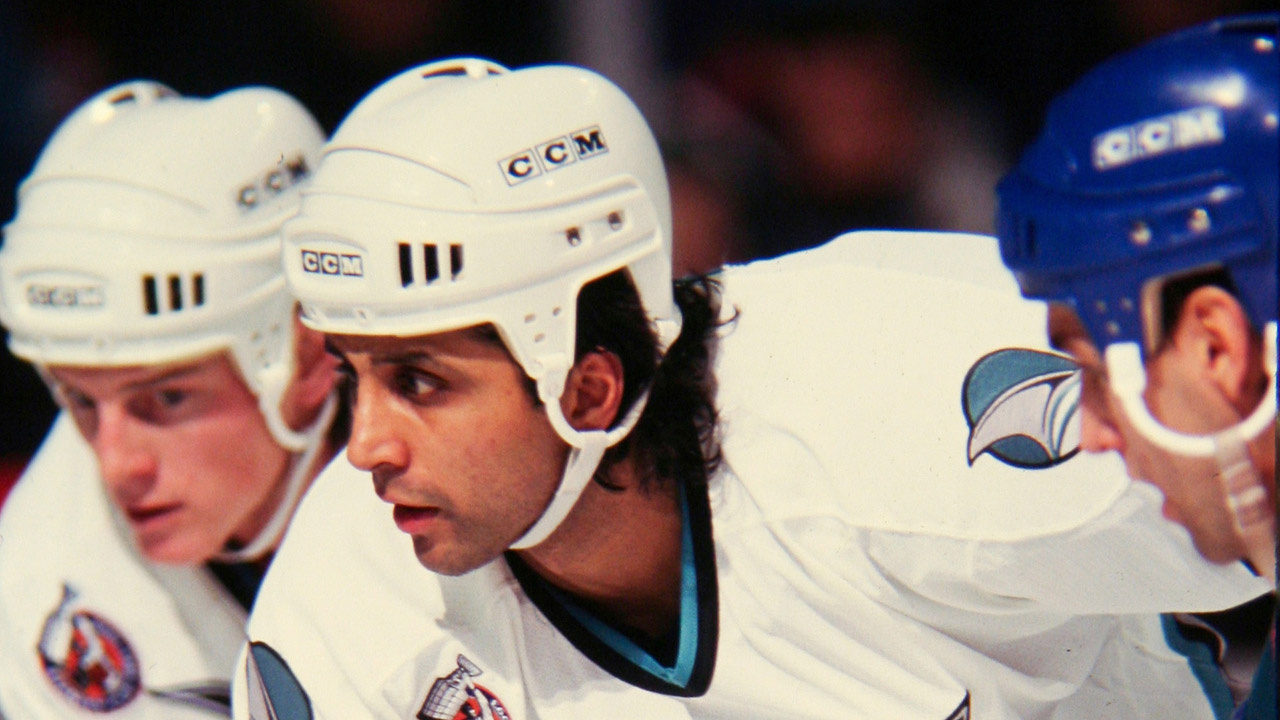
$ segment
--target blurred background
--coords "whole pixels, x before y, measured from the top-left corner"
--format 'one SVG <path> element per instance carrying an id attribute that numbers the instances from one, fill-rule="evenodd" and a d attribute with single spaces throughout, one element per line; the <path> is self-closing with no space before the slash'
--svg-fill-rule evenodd
<path id="1" fill-rule="evenodd" d="M 383 79 L 423 61 L 457 55 L 481 55 L 512 66 L 564 61 L 596 69 L 616 81 L 641 106 L 664 146 L 673 193 L 677 271 L 694 271 L 808 247 L 852 228 L 905 228 L 991 231 L 994 183 L 1037 129 L 1048 100 L 1096 61 L 1143 40 L 1220 15 L 1266 9 L 1275 3 L 1237 0 L 843 0 L 222 0 L 213 3 L 163 0 L 0 0 L 0 221 L 12 218 L 15 189 L 59 120 L 96 91 L 128 78 L 158 79 L 184 94 L 208 95 L 248 83 L 274 86 L 294 94 L 332 131 L 350 107 Z M 3 351 L 0 355 L 0 498 L 41 439 L 55 412 L 37 375 Z"/>

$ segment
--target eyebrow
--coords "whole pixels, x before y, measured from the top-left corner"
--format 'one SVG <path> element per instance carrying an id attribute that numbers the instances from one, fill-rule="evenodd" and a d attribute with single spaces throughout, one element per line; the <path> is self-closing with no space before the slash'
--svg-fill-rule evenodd
<path id="1" fill-rule="evenodd" d="M 372 363 L 377 365 L 400 364 L 440 364 L 432 352 L 421 349 L 382 352 L 377 350 L 362 350 L 357 347 L 356 352 L 366 352 L 370 357 Z M 346 365 L 350 365 L 345 352 L 336 346 L 331 337 L 325 337 L 325 350 Z"/>
<path id="2" fill-rule="evenodd" d="M 123 388 L 128 391 L 134 391 L 147 389 L 155 385 L 182 379 L 200 372 L 202 368 L 200 365 L 190 365 L 169 370 L 153 377 L 127 384 Z"/>
<path id="3" fill-rule="evenodd" d="M 430 353 L 420 350 L 401 352 L 383 354 L 371 353 L 372 363 L 376 365 L 438 365 L 439 361 Z"/>

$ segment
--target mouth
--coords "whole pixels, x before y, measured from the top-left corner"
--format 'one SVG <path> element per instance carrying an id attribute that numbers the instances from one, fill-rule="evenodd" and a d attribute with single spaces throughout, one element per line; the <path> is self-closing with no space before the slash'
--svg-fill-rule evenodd
<path id="1" fill-rule="evenodd" d="M 165 505 L 158 505 L 138 506 L 126 508 L 125 512 L 128 519 L 132 525 L 140 527 L 152 525 L 176 513 L 180 508 L 180 504 L 169 504 Z"/>
<path id="2" fill-rule="evenodd" d="M 440 508 L 430 507 L 418 507 L 396 504 L 393 510 L 393 518 L 398 529 L 407 534 L 414 535 L 424 534 L 432 525 L 440 512 Z"/>

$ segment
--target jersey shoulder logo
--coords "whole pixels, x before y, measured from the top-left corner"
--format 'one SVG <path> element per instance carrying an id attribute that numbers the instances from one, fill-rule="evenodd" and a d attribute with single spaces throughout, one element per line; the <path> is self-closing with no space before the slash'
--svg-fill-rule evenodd
<path id="1" fill-rule="evenodd" d="M 41 634 L 38 650 L 44 674 L 61 693 L 81 707 L 94 712 L 110 712 L 125 706 L 137 696 L 141 687 L 140 666 L 135 652 L 123 634 L 103 617 L 78 605 L 78 593 L 69 585 L 64 584 L 62 597 L 57 607 L 47 616 Z"/>
<path id="2" fill-rule="evenodd" d="M 1079 413 L 1080 375 L 1078 366 L 1069 357 L 1042 351 L 1019 348 L 1006 348 L 984 355 L 970 369 L 963 383 L 962 406 L 970 429 L 967 454 L 971 466 L 982 453 L 989 454 L 1012 466 L 1024 468 L 1044 468 L 1064 462 L 1078 451 L 1080 435 Z"/>
<path id="3" fill-rule="evenodd" d="M 253 640 L 249 645 L 246 664 L 247 700 L 251 720 L 314 720 L 309 697 L 283 658 L 268 644 Z"/>
<path id="4" fill-rule="evenodd" d="M 456 661 L 457 667 L 451 673 L 435 680 L 421 708 L 416 715 L 417 720 L 477 720 L 481 718 L 488 720 L 510 720 L 510 715 L 501 701 L 487 688 L 473 682 L 472 678 L 483 674 L 481 669 L 463 655 L 459 654 Z"/>

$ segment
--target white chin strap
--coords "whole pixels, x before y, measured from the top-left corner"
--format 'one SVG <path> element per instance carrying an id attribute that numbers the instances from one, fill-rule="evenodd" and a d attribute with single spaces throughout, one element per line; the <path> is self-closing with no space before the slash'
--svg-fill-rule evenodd
<path id="1" fill-rule="evenodd" d="M 648 390 L 641 394 L 621 422 L 611 430 L 580 431 L 572 427 L 564 416 L 560 403 L 566 372 L 551 372 L 559 381 L 538 382 L 539 396 L 546 408 L 548 417 L 557 434 L 571 445 L 563 476 L 556 492 L 541 516 L 510 548 L 516 550 L 531 548 L 541 543 L 556 530 L 567 516 L 592 478 L 606 450 L 624 439 L 635 426 L 647 403 Z"/>
<path id="2" fill-rule="evenodd" d="M 1267 494 L 1261 478 L 1247 451 L 1247 442 L 1273 428 L 1277 414 L 1276 374 L 1277 364 L 1277 323 L 1272 321 L 1264 329 L 1264 367 L 1268 377 L 1267 389 L 1258 407 L 1240 423 L 1211 435 L 1190 435 L 1171 430 L 1154 418 L 1142 397 L 1146 384 L 1146 375 L 1138 345 L 1132 342 L 1111 344 L 1104 353 L 1112 391 L 1118 398 L 1129 421 L 1144 438 L 1166 451 L 1188 457 L 1215 458 L 1227 500 L 1239 534 L 1251 551 L 1250 559 L 1260 573 L 1274 580 L 1275 561 L 1274 514 L 1266 501 Z"/>
<path id="3" fill-rule="evenodd" d="M 1215 455 L 1217 446 L 1216 436 L 1184 434 L 1165 427 L 1152 416 L 1142 397 L 1146 384 L 1146 376 L 1139 347 L 1135 342 L 1110 344 L 1104 352 L 1111 388 L 1118 397 L 1130 421 L 1145 438 L 1167 451 L 1194 457 L 1210 457 Z M 1245 440 L 1252 439 L 1271 427 L 1277 415 L 1276 384 L 1277 322 L 1267 323 L 1264 333 L 1264 364 L 1268 379 L 1268 387 L 1260 405 L 1240 423 L 1217 434 L 1235 433 Z"/>
<path id="4" fill-rule="evenodd" d="M 285 493 L 268 521 L 257 535 L 243 547 L 231 550 L 225 550 L 211 558 L 216 563 L 239 563 L 255 561 L 274 551 L 282 537 L 308 483 L 311 467 L 324 444 L 324 436 L 328 431 L 338 408 L 338 401 L 336 395 L 330 395 L 314 422 L 302 432 L 288 431 L 302 440 L 301 448 L 285 448 L 294 451 L 287 474 Z"/>
<path id="5" fill-rule="evenodd" d="M 620 442 L 633 430 L 647 404 L 649 393 L 647 389 L 639 395 L 625 417 L 611 430 L 580 431 L 572 427 L 564 416 L 560 401 L 571 364 L 562 355 L 551 360 L 543 359 L 544 372 L 537 384 L 539 398 L 545 406 L 549 420 L 559 436 L 571 446 L 563 476 L 556 492 L 541 516 L 510 548 L 514 550 L 528 549 L 541 543 L 555 531 L 567 516 L 592 478 L 606 450 Z M 676 319 L 655 321 L 660 351 L 663 356 L 679 334 L 681 323 L 676 309 Z"/>

